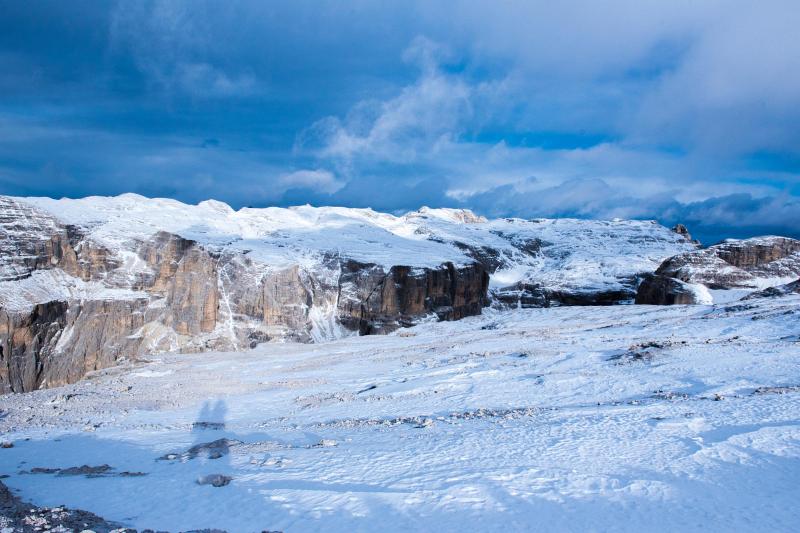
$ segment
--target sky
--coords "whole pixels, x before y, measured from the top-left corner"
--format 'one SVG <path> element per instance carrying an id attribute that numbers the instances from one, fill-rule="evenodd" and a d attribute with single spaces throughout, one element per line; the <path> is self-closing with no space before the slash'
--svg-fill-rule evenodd
<path id="1" fill-rule="evenodd" d="M 340 205 L 400 213 L 422 207 L 465 207 L 487 216 L 656 219 L 665 224 L 683 223 L 705 242 L 770 233 L 800 236 L 800 5 L 797 0 L 607 1 L 287 1 L 0 1 L 0 195 L 76 197 L 132 192 L 194 203 L 214 197 L 233 206 Z"/>

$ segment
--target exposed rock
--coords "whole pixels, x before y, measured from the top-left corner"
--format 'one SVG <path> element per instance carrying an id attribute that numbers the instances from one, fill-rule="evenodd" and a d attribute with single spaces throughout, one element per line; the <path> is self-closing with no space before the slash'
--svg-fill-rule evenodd
<path id="1" fill-rule="evenodd" d="M 711 288 L 727 289 L 734 288 L 757 288 L 760 279 L 794 277 L 800 275 L 800 241 L 794 239 L 779 237 L 762 237 L 744 240 L 729 240 L 705 249 L 679 255 L 668 259 L 656 270 L 657 274 L 677 278 L 688 283 L 701 283 Z"/>
<path id="2" fill-rule="evenodd" d="M 85 465 L 74 467 L 63 468 L 41 467 L 35 467 L 27 471 L 20 471 L 19 474 L 54 474 L 60 477 L 75 476 L 84 476 L 88 478 L 109 477 L 137 477 L 146 476 L 147 474 L 143 472 L 134 472 L 128 471 L 116 472 L 114 468 L 106 464 L 95 466 Z"/>
<path id="3" fill-rule="evenodd" d="M 220 474 L 211 474 L 209 475 L 203 476 L 197 479 L 197 484 L 202 485 L 211 485 L 214 487 L 222 487 L 228 485 L 232 480 L 232 478 L 228 476 Z"/>
<path id="4" fill-rule="evenodd" d="M 30 311 L 12 311 L 0 308 L 0 392 L 24 392 L 43 387 L 57 386 L 77 381 L 88 372 L 110 366 L 122 357 L 136 353 L 141 341 L 130 336 L 144 325 L 144 311 L 148 300 L 100 300 L 74 301 L 53 301 L 35 305 Z"/>
<path id="5" fill-rule="evenodd" d="M 674 256 L 664 261 L 655 272 L 656 276 L 648 279 L 640 285 L 635 302 L 650 304 L 694 303 L 687 301 L 685 284 L 698 285 L 713 289 L 756 289 L 800 276 L 800 241 L 788 238 L 771 236 L 742 240 L 728 240 L 708 248 Z"/>
<path id="6" fill-rule="evenodd" d="M 635 283 L 632 280 L 619 289 L 593 290 L 571 290 L 550 288 L 535 284 L 521 282 L 514 285 L 493 290 L 491 294 L 500 303 L 513 308 L 528 308 L 566 306 L 599 306 L 614 305 L 630 301 L 636 296 Z"/>
<path id="7" fill-rule="evenodd" d="M 387 272 L 379 266 L 349 261 L 342 265 L 341 292 L 338 308 L 342 324 L 363 334 L 392 332 L 399 327 L 413 325 L 419 317 L 433 314 L 440 320 L 457 320 L 466 316 L 479 314 L 482 307 L 488 303 L 486 297 L 490 277 L 479 263 L 458 268 L 449 262 L 438 269 L 414 269 L 402 266 L 394 266 Z"/>
<path id="8" fill-rule="evenodd" d="M 693 288 L 683 281 L 673 278 L 657 274 L 645 276 L 636 294 L 635 304 L 655 304 L 659 305 L 692 304 L 702 303 L 697 300 L 697 293 Z"/>
<path id="9" fill-rule="evenodd" d="M 506 306 L 513 308 L 528 308 L 549 307 L 551 303 L 546 292 L 540 285 L 523 282 L 519 282 L 512 285 L 493 290 L 492 295 L 496 301 Z"/>
<path id="10" fill-rule="evenodd" d="M 211 459 L 218 459 L 229 453 L 231 447 L 242 444 L 242 442 L 234 439 L 221 438 L 211 442 L 196 444 L 184 452 L 180 453 L 170 453 L 158 458 L 161 460 L 174 460 L 178 459 L 185 461 L 193 459 L 197 457 L 205 457 Z"/>
<path id="11" fill-rule="evenodd" d="M 23 501 L 12 493 L 5 484 L 0 481 L 0 531 L 12 533 L 32 533 L 36 531 L 85 531 L 89 530 L 99 533 L 108 533 L 115 531 L 119 533 L 134 532 L 119 525 L 105 520 L 90 512 L 69 509 L 65 507 L 37 507 L 30 503 Z"/>
<path id="12" fill-rule="evenodd" d="M 785 296 L 791 294 L 800 294 L 800 279 L 796 280 L 796 281 L 786 284 L 774 287 L 769 287 L 763 290 L 752 293 L 742 298 L 744 300 L 767 297 L 770 298 Z"/>
<path id="13" fill-rule="evenodd" d="M 686 226 L 678 222 L 671 230 L 680 235 L 686 239 L 686 240 L 696 244 L 700 244 L 698 240 L 693 239 Z"/>
<path id="14" fill-rule="evenodd" d="M 73 226 L 62 224 L 52 216 L 38 209 L 7 197 L 0 196 L 0 281 L 11 281 L 28 277 L 35 270 L 58 268 L 69 274 L 84 280 L 97 279 L 120 265 L 101 245 L 85 239 L 79 230 Z"/>

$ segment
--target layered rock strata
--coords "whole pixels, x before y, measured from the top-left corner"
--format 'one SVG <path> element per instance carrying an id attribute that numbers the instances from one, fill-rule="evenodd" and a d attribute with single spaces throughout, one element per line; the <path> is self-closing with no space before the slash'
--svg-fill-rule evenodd
<path id="1" fill-rule="evenodd" d="M 664 261 L 652 276 L 647 276 L 638 288 L 636 302 L 642 304 L 681 304 L 710 303 L 700 300 L 708 293 L 708 289 L 717 290 L 743 289 L 758 290 L 787 283 L 800 276 L 800 241 L 783 237 L 770 236 L 741 240 L 731 240 L 700 250 L 674 256 Z"/>
<path id="2" fill-rule="evenodd" d="M 162 230 L 115 254 L 74 228 L 65 227 L 48 214 L 7 198 L 0 198 L 3 207 L 2 274 L 7 296 L 0 309 L 0 392 L 22 392 L 74 382 L 89 372 L 110 366 L 123 358 L 161 351 L 239 350 L 273 339 L 307 342 L 341 336 L 353 331 L 362 334 L 385 333 L 432 316 L 440 320 L 454 320 L 480 313 L 487 300 L 488 275 L 480 263 L 457 264 L 446 262 L 437 267 L 417 268 L 360 263 L 336 254 L 328 254 L 310 268 L 297 264 L 276 269 L 249 259 L 246 254 L 208 249 L 194 241 Z M 55 292 L 53 300 L 40 297 Z"/>

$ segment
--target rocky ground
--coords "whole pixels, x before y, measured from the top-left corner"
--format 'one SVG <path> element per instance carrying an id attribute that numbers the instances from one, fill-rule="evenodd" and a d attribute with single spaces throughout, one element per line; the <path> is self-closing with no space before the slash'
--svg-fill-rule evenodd
<path id="1" fill-rule="evenodd" d="M 794 531 L 799 522 L 800 464 L 800 295 L 789 292 L 716 306 L 633 306 L 530 309 L 488 313 L 457 322 L 426 324 L 384 336 L 354 337 L 317 345 L 267 344 L 243 353 L 168 354 L 94 373 L 85 380 L 65 387 L 0 397 L 0 434 L 14 446 L 0 449 L 0 473 L 15 496 L 38 506 L 37 517 L 55 508 L 83 509 L 123 527 L 172 531 L 215 529 L 230 531 L 518 530 L 689 531 Z"/>
<path id="2" fill-rule="evenodd" d="M 49 531 L 64 533 L 78 531 L 93 531 L 97 533 L 125 533 L 131 530 L 112 524 L 93 514 L 84 511 L 72 510 L 62 506 L 54 507 L 37 507 L 29 503 L 24 502 L 16 496 L 0 481 L 0 530 L 4 533 L 27 533 Z"/>

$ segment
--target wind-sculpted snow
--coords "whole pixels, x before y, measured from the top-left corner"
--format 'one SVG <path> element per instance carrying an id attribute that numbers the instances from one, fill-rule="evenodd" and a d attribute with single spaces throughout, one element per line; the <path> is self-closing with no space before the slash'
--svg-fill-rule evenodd
<path id="1" fill-rule="evenodd" d="M 719 306 L 670 306 L 569 307 L 494 311 L 459 321 L 424 324 L 382 336 L 350 337 L 323 344 L 263 344 L 245 353 L 165 354 L 95 373 L 92 378 L 66 387 L 0 397 L 0 434 L 12 447 L 0 450 L 0 475 L 30 505 L 80 509 L 138 530 L 315 531 L 795 531 L 800 517 L 800 313 L 800 295 L 790 293 Z"/>

